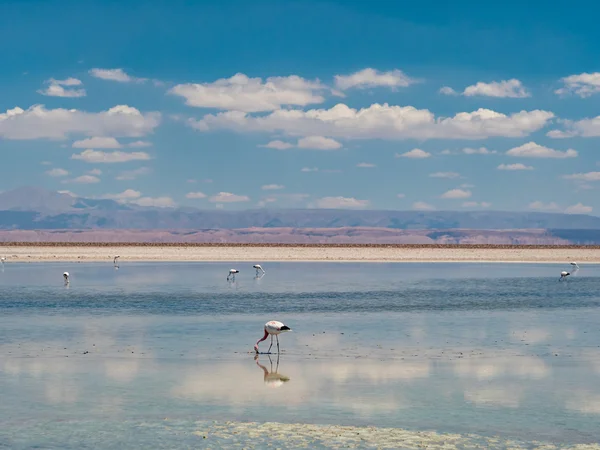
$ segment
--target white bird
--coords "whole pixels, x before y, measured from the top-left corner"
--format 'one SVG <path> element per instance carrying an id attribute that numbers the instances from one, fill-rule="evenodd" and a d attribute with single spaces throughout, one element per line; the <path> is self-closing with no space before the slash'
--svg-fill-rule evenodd
<path id="1" fill-rule="evenodd" d="M 0 263 L 3 265 L 6 259 L 5 257 L 0 257 Z"/>
<path id="2" fill-rule="evenodd" d="M 64 277 L 65 284 L 69 284 L 69 274 L 68 272 L 64 272 L 63 275 L 63 279 Z"/>
<path id="3" fill-rule="evenodd" d="M 252 267 L 256 269 L 256 276 L 258 277 L 261 273 L 264 274 L 266 273 L 264 269 L 263 269 L 261 265 L 257 264 Z"/>
<path id="4" fill-rule="evenodd" d="M 121 257 L 118 255 L 114 257 L 113 262 L 114 266 L 118 268 L 117 259 Z"/>
<path id="5" fill-rule="evenodd" d="M 577 269 L 579 269 L 579 267 L 577 263 L 578 262 L 571 262 L 570 264 Z"/>
<path id="6" fill-rule="evenodd" d="M 227 281 L 235 281 L 235 274 L 239 273 L 239 270 L 234 269 L 230 269 L 227 277 Z"/>
<path id="7" fill-rule="evenodd" d="M 271 338 L 271 343 L 267 353 L 270 353 L 273 343 L 273 336 L 275 336 L 277 341 L 277 348 L 279 354 L 279 344 L 278 335 L 284 332 L 291 331 L 291 328 L 278 321 L 270 321 L 265 324 L 264 329 L 265 334 L 262 338 L 257 341 L 254 347 L 255 352 L 258 353 L 259 349 L 258 347 L 259 343 L 265 340 L 270 334 Z"/>
<path id="8" fill-rule="evenodd" d="M 562 271 L 561 273 L 560 280 L 565 279 L 566 279 L 566 277 L 570 275 L 570 273 L 566 271 Z"/>

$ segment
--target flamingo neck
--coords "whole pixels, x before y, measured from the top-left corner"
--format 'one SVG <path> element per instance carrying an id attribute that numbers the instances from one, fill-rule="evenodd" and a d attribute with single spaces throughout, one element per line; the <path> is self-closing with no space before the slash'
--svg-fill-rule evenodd
<path id="1" fill-rule="evenodd" d="M 268 336 L 268 333 L 265 329 L 265 333 L 263 337 L 257 341 L 256 345 L 257 345 L 261 342 L 265 340 Z"/>

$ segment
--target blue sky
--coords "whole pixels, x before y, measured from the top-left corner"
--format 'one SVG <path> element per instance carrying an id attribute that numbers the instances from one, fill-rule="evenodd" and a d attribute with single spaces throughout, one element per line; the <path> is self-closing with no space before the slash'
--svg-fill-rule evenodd
<path id="1" fill-rule="evenodd" d="M 596 214 L 600 212 L 598 143 L 600 135 L 600 30 L 591 11 L 599 9 L 591 2 L 529 2 L 527 8 L 511 0 L 495 8 L 481 2 L 405 2 L 366 1 L 234 2 L 107 2 L 34 1 L 0 2 L 0 151 L 2 155 L 0 191 L 30 185 L 146 205 L 236 209 L 286 207 L 399 209 L 547 211 Z"/>

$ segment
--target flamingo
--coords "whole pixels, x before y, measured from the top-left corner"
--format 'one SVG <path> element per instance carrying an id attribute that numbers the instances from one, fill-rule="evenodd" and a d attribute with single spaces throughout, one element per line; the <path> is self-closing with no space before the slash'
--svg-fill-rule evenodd
<path id="1" fill-rule="evenodd" d="M 258 277 L 261 273 L 263 274 L 267 273 L 265 271 L 260 264 L 255 264 L 257 265 L 252 265 L 254 266 L 252 267 L 256 269 L 256 277 Z"/>
<path id="2" fill-rule="evenodd" d="M 566 271 L 562 271 L 561 274 L 559 281 L 565 279 L 566 279 L 566 277 L 570 275 L 570 273 Z"/>
<path id="3" fill-rule="evenodd" d="M 4 257 L 0 257 L 0 263 L 3 265 L 6 260 L 6 258 Z"/>
<path id="4" fill-rule="evenodd" d="M 282 333 L 287 331 L 291 331 L 291 328 L 278 321 L 270 321 L 265 324 L 264 329 L 264 336 L 255 343 L 254 350 L 258 353 L 259 351 L 258 346 L 260 342 L 264 341 L 270 334 L 271 338 L 271 343 L 267 353 L 270 353 L 273 343 L 273 335 L 276 336 L 278 353 L 280 348 L 279 344 L 278 335 Z"/>
<path id="5" fill-rule="evenodd" d="M 235 274 L 239 273 L 239 270 L 234 269 L 230 269 L 229 271 L 229 275 L 227 277 L 227 281 L 235 281 Z"/>
<path id="6" fill-rule="evenodd" d="M 578 262 L 572 262 L 570 263 L 577 271 L 579 268 L 579 267 L 577 263 Z"/>
<path id="7" fill-rule="evenodd" d="M 69 278 L 69 274 L 68 272 L 64 272 L 63 274 L 64 282 L 65 280 L 65 285 L 69 284 L 70 283 Z"/>
<path id="8" fill-rule="evenodd" d="M 118 255 L 114 257 L 113 262 L 115 268 L 118 268 L 119 267 L 117 263 L 117 259 L 121 257 Z"/>

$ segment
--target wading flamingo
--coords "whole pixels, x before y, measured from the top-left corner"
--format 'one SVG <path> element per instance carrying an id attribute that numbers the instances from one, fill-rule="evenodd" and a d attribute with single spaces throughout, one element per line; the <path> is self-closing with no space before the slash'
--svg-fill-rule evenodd
<path id="1" fill-rule="evenodd" d="M 264 329 L 264 336 L 255 343 L 254 349 L 256 353 L 260 352 L 258 346 L 260 342 L 264 341 L 270 334 L 271 338 L 271 343 L 269 348 L 266 354 L 270 353 L 271 348 L 273 344 L 273 336 L 275 336 L 277 341 L 277 345 L 278 353 L 280 348 L 279 344 L 278 335 L 284 332 L 291 331 L 289 327 L 278 321 L 270 321 L 265 324 Z"/>

